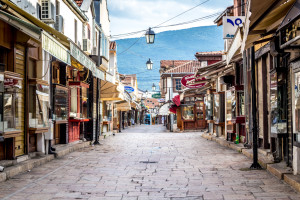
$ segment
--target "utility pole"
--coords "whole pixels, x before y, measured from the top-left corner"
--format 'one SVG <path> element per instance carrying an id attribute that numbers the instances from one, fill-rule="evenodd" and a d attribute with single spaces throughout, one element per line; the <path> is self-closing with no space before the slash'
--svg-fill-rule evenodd
<path id="1" fill-rule="evenodd" d="M 261 169 L 261 167 L 259 163 L 258 162 L 258 138 L 257 119 L 256 100 L 256 85 L 255 66 L 255 53 L 254 46 L 252 46 L 251 49 L 251 78 L 252 96 L 252 109 L 253 127 L 253 163 L 250 168 L 251 169 Z"/>

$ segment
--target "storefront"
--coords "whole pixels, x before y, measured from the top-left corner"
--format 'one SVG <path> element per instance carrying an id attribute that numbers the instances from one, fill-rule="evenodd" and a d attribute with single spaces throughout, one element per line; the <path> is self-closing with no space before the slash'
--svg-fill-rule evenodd
<path id="1" fill-rule="evenodd" d="M 207 125 L 206 120 L 206 116 L 204 100 L 204 95 L 197 95 L 193 94 L 195 95 L 187 95 L 184 97 L 183 104 L 181 104 L 181 116 L 177 116 L 177 117 L 181 117 L 182 123 L 182 130 L 190 130 L 205 129 Z"/>
<path id="2" fill-rule="evenodd" d="M 27 81 L 27 62 L 29 58 L 29 53 L 30 48 L 38 47 L 41 39 L 41 29 L 3 11 L 0 11 L 0 24 L 1 28 L 0 39 L 0 116 L 0 160 L 9 159 L 14 159 L 19 156 L 29 153 L 29 142 L 27 142 L 29 138 L 29 134 L 27 131 L 28 126 L 27 124 L 26 107 L 28 99 L 26 97 L 28 92 Z"/>

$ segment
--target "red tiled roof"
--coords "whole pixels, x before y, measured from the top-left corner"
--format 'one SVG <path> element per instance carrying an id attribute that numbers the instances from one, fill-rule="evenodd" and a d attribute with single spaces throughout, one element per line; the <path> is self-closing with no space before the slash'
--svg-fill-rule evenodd
<path id="1" fill-rule="evenodd" d="M 222 51 L 213 51 L 211 52 L 198 52 L 197 51 L 196 56 L 221 56 L 222 55 Z"/>
<path id="2" fill-rule="evenodd" d="M 193 73 L 197 71 L 201 66 L 201 62 L 200 62 L 196 60 L 192 60 L 176 67 L 166 70 L 164 73 Z"/>
<path id="3" fill-rule="evenodd" d="M 164 67 L 169 68 L 174 66 L 175 67 L 176 67 L 183 64 L 190 62 L 192 60 L 161 60 L 160 63 L 160 67 Z"/>
<path id="4" fill-rule="evenodd" d="M 110 50 L 116 50 L 116 43 L 117 42 L 114 41 L 110 42 Z"/>
<path id="5" fill-rule="evenodd" d="M 82 5 L 83 1 L 84 0 L 74 0 L 79 7 Z"/>

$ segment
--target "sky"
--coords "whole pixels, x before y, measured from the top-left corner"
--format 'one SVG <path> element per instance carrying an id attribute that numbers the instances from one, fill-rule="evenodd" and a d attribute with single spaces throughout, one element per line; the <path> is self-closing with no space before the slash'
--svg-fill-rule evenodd
<path id="1" fill-rule="evenodd" d="M 225 8 L 233 4 L 233 0 L 107 0 L 111 25 L 111 35 L 113 36 L 119 34 L 133 32 L 147 29 L 149 27 L 153 27 L 195 6 L 203 2 L 203 4 L 188 12 L 162 25 L 169 25 L 189 21 L 209 15 L 224 11 Z M 212 17 L 212 18 L 185 25 L 155 29 L 154 32 L 160 32 L 168 30 L 175 30 L 201 26 L 213 25 L 213 20 L 217 17 Z M 129 37 L 140 37 L 145 33 L 143 32 L 136 35 L 132 35 Z M 119 38 L 113 37 L 110 39 L 114 40 Z"/>

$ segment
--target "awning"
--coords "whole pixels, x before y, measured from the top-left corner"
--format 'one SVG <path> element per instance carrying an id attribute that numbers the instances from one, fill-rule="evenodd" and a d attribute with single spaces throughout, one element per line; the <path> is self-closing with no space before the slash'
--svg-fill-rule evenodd
<path id="1" fill-rule="evenodd" d="M 290 1 L 283 0 L 277 1 L 279 0 L 251 0 L 248 5 L 247 10 L 245 26 L 243 40 L 241 47 L 241 51 L 250 48 L 254 42 L 259 40 L 262 38 L 262 34 L 266 35 L 271 32 L 276 30 L 289 10 L 296 0 L 288 0 Z"/>
<path id="2" fill-rule="evenodd" d="M 16 5 L 8 0 L 2 0 L 0 1 L 6 4 L 12 9 L 27 20 L 31 22 L 37 26 L 51 34 L 59 40 L 59 42 L 68 47 L 70 46 L 70 44 L 67 37 L 63 34 L 56 30 L 50 26 L 44 23 L 32 15 L 28 13 L 24 10 L 20 8 Z"/>
<path id="3" fill-rule="evenodd" d="M 176 114 L 177 108 L 180 108 L 176 105 L 174 104 L 170 106 L 169 111 L 172 113 Z"/>
<path id="4" fill-rule="evenodd" d="M 213 70 L 219 69 L 218 68 L 226 65 L 226 60 L 222 60 L 222 61 L 217 62 L 213 64 L 209 65 L 208 66 L 199 68 L 195 74 L 195 77 L 200 74 L 206 72 Z"/>
<path id="5" fill-rule="evenodd" d="M 104 80 L 105 77 L 104 72 L 103 72 L 99 69 L 96 67 L 96 63 L 87 55 L 75 44 L 70 40 L 69 39 L 70 43 L 70 50 L 71 56 L 83 66 L 85 67 L 92 72 L 94 76 L 102 80 Z M 72 65 L 74 63 L 75 67 L 77 64 L 79 64 L 74 61 L 72 61 Z"/>
<path id="6" fill-rule="evenodd" d="M 158 116 L 159 115 L 169 115 L 169 108 L 170 104 L 168 103 L 165 104 L 159 108 Z"/>
<path id="7" fill-rule="evenodd" d="M 122 94 L 122 90 L 119 85 L 114 84 L 108 81 L 102 81 L 101 79 L 101 84 L 100 99 L 104 101 L 119 101 L 124 100 L 120 94 L 121 92 Z"/>
<path id="8" fill-rule="evenodd" d="M 0 19 L 4 21 L 12 26 L 30 36 L 35 39 L 39 41 L 41 37 L 41 28 L 38 27 L 30 23 L 24 21 L 8 13 L 1 10 L 0 11 Z"/>
<path id="9" fill-rule="evenodd" d="M 117 111 L 127 111 L 131 110 L 131 106 L 129 102 L 125 101 L 120 101 L 122 102 L 118 102 L 116 103 Z"/>
<path id="10" fill-rule="evenodd" d="M 300 15 L 300 0 L 297 0 L 294 4 L 292 8 L 290 9 L 288 13 L 285 17 L 281 24 L 277 30 L 278 31 L 284 28 L 288 25 L 294 22 Z"/>
<path id="11" fill-rule="evenodd" d="M 176 95 L 172 100 L 177 106 L 180 106 L 180 95 Z"/>
<path id="12" fill-rule="evenodd" d="M 71 63 L 70 54 L 68 50 L 53 37 L 49 34 L 47 32 L 43 31 L 42 34 L 42 47 L 45 51 L 49 53 L 61 61 L 69 65 L 71 65 Z"/>

